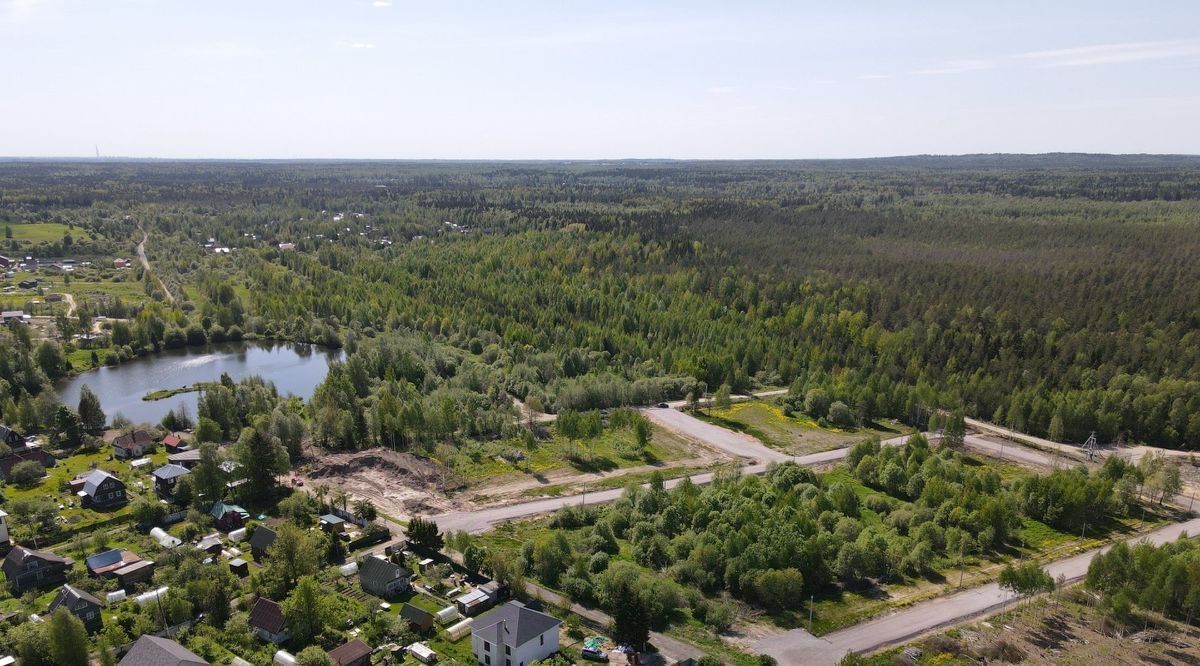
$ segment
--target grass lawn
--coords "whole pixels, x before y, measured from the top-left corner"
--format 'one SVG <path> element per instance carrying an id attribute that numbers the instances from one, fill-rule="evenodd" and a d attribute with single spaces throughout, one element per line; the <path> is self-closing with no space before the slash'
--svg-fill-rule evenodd
<path id="1" fill-rule="evenodd" d="M 76 454 L 60 460 L 55 467 L 47 469 L 47 477 L 34 486 L 25 488 L 10 484 L 3 488 L 8 503 L 25 498 L 46 497 L 64 508 L 58 512 L 61 517 L 60 526 L 63 530 L 85 530 L 89 525 L 109 522 L 115 519 L 119 522 L 129 518 L 132 504 L 143 494 L 152 493 L 153 484 L 149 472 L 154 468 L 153 464 L 135 472 L 126 461 L 111 458 L 111 448 L 106 446 L 97 452 Z M 109 510 L 95 510 L 82 508 L 78 497 L 65 488 L 65 484 L 80 474 L 93 468 L 94 466 L 112 473 L 125 483 L 129 502 L 120 508 Z M 60 538 L 50 534 L 50 542 Z M 139 481 L 145 486 L 144 490 L 137 487 Z"/>
<path id="2" fill-rule="evenodd" d="M 437 452 L 437 458 L 461 474 L 470 483 L 491 482 L 505 475 L 520 473 L 538 475 L 561 469 L 572 469 L 582 472 L 598 472 L 681 459 L 688 455 L 690 444 L 672 433 L 654 425 L 651 441 L 643 457 L 631 455 L 635 437 L 629 428 L 607 429 L 599 436 L 590 440 L 568 440 L 555 433 L 550 439 L 540 441 L 529 451 L 513 441 L 487 442 L 474 442 L 458 447 L 447 447 Z M 501 458 L 501 454 L 518 448 L 527 457 L 516 465 Z"/>
<path id="3" fill-rule="evenodd" d="M 777 406 L 766 401 L 757 400 L 732 404 L 728 409 L 710 409 L 697 415 L 701 418 L 717 425 L 748 434 L 760 440 L 766 445 L 795 455 L 799 455 L 844 447 L 871 435 L 887 438 L 909 431 L 902 425 L 891 423 L 873 423 L 866 427 L 849 429 L 822 427 L 814 419 L 799 413 L 788 416 Z"/>
<path id="4" fill-rule="evenodd" d="M 35 242 L 58 241 L 62 239 L 65 234 L 70 233 L 73 238 L 83 238 L 89 235 L 85 229 L 78 227 L 71 229 L 67 224 L 55 223 L 26 223 L 22 224 L 7 224 L 5 229 L 12 229 L 12 240 Z"/>

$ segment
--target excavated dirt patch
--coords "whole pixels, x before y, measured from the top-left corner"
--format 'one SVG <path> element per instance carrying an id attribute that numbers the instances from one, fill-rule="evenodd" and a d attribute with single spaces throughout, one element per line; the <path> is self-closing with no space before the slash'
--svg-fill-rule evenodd
<path id="1" fill-rule="evenodd" d="M 459 505 L 447 496 L 463 486 L 451 470 L 434 462 L 410 454 L 377 448 L 362 451 L 337 453 L 310 451 L 294 475 L 309 485 L 343 490 L 353 498 L 365 498 L 371 500 L 381 512 L 397 518 L 456 509 Z"/>

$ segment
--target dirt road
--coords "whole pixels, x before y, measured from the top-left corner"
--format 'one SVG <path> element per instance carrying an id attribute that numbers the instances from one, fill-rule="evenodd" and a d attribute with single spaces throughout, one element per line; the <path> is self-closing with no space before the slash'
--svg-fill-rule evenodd
<path id="1" fill-rule="evenodd" d="M 153 274 L 161 290 L 169 302 L 174 303 L 175 299 L 172 293 L 166 288 L 165 284 L 157 274 L 153 272 L 145 251 L 145 244 L 148 239 L 148 233 L 143 230 L 143 239 L 137 244 L 136 249 L 140 261 L 145 271 L 149 272 Z"/>
<path id="2" fill-rule="evenodd" d="M 742 474 L 763 474 L 770 462 L 792 461 L 800 465 L 813 466 L 833 463 L 848 455 L 848 448 L 820 452 L 804 456 L 791 456 L 768 448 L 752 438 L 703 422 L 685 413 L 666 409 L 649 409 L 644 412 L 662 426 L 714 448 L 755 461 L 740 468 Z M 473 533 L 485 532 L 499 523 L 546 514 L 570 505 L 598 505 L 612 502 L 621 496 L 623 489 L 615 489 L 544 499 L 472 511 L 453 511 L 432 517 L 443 531 L 462 530 Z M 707 472 L 688 477 L 693 483 L 701 485 L 711 483 L 715 473 Z M 895 446 L 907 441 L 907 435 L 883 441 L 884 445 Z M 665 486 L 670 489 L 682 482 L 682 478 L 666 481 Z"/>
<path id="3" fill-rule="evenodd" d="M 663 427 L 690 439 L 696 440 L 735 456 L 751 459 L 761 462 L 780 461 L 791 459 L 786 453 L 768 447 L 753 437 L 707 423 L 676 409 L 648 408 L 641 411 L 651 420 Z"/>
<path id="4" fill-rule="evenodd" d="M 819 638 L 802 629 L 796 629 L 761 641 L 754 646 L 756 651 L 774 657 L 782 666 L 836 664 L 848 652 L 866 652 L 897 643 L 934 629 L 999 609 L 1013 598 L 995 583 L 985 585 L 913 605 L 901 611 L 840 630 Z M 1051 563 L 1044 568 L 1056 580 L 1061 574 L 1068 582 L 1084 577 L 1092 559 L 1109 548 L 1104 547 Z M 1183 533 L 1196 534 L 1200 528 L 1199 518 L 1161 528 L 1136 539 L 1158 544 L 1174 541 Z"/>

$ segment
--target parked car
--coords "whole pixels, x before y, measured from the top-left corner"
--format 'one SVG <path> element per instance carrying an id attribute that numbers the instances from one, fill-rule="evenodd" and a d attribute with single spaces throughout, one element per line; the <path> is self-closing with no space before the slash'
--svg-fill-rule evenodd
<path id="1" fill-rule="evenodd" d="M 661 402 L 654 406 L 656 406 L 656 408 L 669 408 L 669 404 L 665 402 Z"/>
<path id="2" fill-rule="evenodd" d="M 601 662 L 608 662 L 608 654 L 602 651 L 602 650 L 584 647 L 581 651 L 581 656 L 586 660 Z"/>

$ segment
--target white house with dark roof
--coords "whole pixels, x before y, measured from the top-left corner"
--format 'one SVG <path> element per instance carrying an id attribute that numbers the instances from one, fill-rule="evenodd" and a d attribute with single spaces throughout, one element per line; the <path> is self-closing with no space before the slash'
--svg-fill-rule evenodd
<path id="1" fill-rule="evenodd" d="M 544 659 L 558 651 L 560 619 L 531 609 L 516 601 L 511 601 L 475 619 L 472 632 L 472 651 L 478 663 L 484 666 L 529 666 L 532 662 Z"/>

